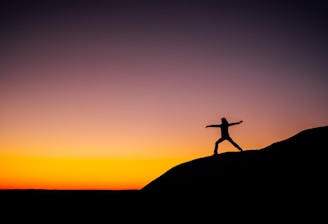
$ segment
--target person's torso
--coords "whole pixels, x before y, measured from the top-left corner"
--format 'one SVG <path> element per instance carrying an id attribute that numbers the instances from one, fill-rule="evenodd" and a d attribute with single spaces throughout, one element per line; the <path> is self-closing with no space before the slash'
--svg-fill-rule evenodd
<path id="1" fill-rule="evenodd" d="M 228 124 L 222 124 L 221 127 L 221 136 L 224 137 L 229 137 L 228 126 Z"/>

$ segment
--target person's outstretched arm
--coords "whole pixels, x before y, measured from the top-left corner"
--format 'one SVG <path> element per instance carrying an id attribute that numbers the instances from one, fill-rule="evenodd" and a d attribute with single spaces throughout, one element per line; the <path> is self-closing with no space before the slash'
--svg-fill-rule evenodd
<path id="1" fill-rule="evenodd" d="M 228 126 L 235 125 L 242 123 L 244 121 L 241 120 L 241 121 L 228 124 L 230 125 Z"/>
<path id="2" fill-rule="evenodd" d="M 206 128 L 211 127 L 221 127 L 221 125 L 207 125 Z"/>

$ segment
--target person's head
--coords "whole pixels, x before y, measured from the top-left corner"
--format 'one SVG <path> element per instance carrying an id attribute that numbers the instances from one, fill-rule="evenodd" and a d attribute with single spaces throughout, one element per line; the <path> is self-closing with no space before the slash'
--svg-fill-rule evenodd
<path id="1" fill-rule="evenodd" d="M 222 123 L 228 123 L 226 118 L 224 117 L 221 119 Z"/>

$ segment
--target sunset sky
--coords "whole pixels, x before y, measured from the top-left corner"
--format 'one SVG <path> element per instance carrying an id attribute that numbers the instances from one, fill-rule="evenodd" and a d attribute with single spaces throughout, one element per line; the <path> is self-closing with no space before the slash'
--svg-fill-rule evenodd
<path id="1" fill-rule="evenodd" d="M 198 158 L 212 155 L 215 141 L 220 137 L 220 129 L 204 127 L 210 124 L 219 124 L 224 116 L 231 122 L 244 121 L 230 128 L 231 137 L 245 150 L 260 149 L 309 128 L 328 125 L 328 50 L 327 15 L 326 8 L 314 1 L 306 3 L 273 3 L 245 1 L 242 5 L 236 1 L 160 1 L 93 1 L 5 1 L 1 3 L 0 70 L 0 189 L 140 189 L 175 165 Z M 219 144 L 219 153 L 230 151 L 239 152 L 228 141 Z"/>

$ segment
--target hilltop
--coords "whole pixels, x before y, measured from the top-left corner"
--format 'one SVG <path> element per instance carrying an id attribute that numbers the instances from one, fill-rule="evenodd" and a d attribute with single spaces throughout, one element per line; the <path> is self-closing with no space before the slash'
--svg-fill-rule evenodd
<path id="1" fill-rule="evenodd" d="M 236 200 L 240 201 L 245 200 L 256 200 L 261 203 L 271 201 L 291 201 L 317 198 L 325 194 L 327 163 L 325 155 L 328 148 L 328 126 L 308 129 L 300 132 L 295 135 L 283 140 L 272 144 L 264 148 L 255 150 L 246 150 L 242 152 L 228 152 L 216 155 L 200 158 L 180 164 L 172 168 L 151 182 L 141 189 L 143 193 L 147 194 L 167 197 L 171 195 L 176 199 L 180 197 L 191 197 L 220 199 L 222 201 Z"/>

